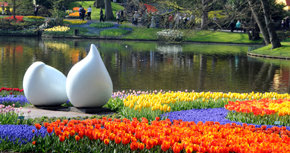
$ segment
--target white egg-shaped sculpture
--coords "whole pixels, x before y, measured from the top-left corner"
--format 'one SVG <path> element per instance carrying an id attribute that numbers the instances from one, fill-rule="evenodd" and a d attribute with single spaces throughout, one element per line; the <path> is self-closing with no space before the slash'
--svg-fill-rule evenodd
<path id="1" fill-rule="evenodd" d="M 34 62 L 27 70 L 25 73 L 23 80 L 23 85 L 24 93 L 28 101 L 32 104 L 36 106 L 53 106 L 60 105 L 64 103 L 68 100 L 66 93 L 66 78 L 64 74 L 56 69 L 50 66 L 45 64 L 42 62 Z"/>
<path id="2" fill-rule="evenodd" d="M 73 106 L 82 108 L 87 107 L 99 107 L 105 105 L 108 101 L 112 95 L 113 89 L 112 81 L 108 72 L 96 47 L 92 44 L 89 52 L 87 56 L 83 59 L 74 65 L 69 72 L 67 77 L 66 88 L 67 95 L 69 99 Z"/>

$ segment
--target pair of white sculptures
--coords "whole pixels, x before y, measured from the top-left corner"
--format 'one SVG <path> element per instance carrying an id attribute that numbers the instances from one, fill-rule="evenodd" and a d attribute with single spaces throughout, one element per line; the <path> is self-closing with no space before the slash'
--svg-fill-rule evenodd
<path id="1" fill-rule="evenodd" d="M 88 54 L 84 59 L 74 65 L 71 69 L 66 78 L 63 73 L 52 67 L 41 62 L 36 62 L 31 65 L 27 70 L 24 76 L 23 81 L 23 85 L 24 93 L 26 97 L 30 103 L 36 106 L 51 106 L 60 105 L 64 103 L 68 100 L 76 107 L 99 107 L 107 103 L 111 96 L 113 91 L 113 87 L 111 79 L 109 74 L 95 45 L 91 44 L 90 52 Z"/>

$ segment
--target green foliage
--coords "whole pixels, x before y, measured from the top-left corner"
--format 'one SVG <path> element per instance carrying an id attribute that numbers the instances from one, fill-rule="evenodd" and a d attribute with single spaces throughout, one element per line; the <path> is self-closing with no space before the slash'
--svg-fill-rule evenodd
<path id="1" fill-rule="evenodd" d="M 119 111 L 124 108 L 124 104 L 122 99 L 118 98 L 110 98 L 110 99 L 106 104 L 105 106 L 104 104 L 104 107 L 109 109 L 113 111 Z"/>
<path id="2" fill-rule="evenodd" d="M 51 12 L 53 16 L 56 19 L 54 19 L 56 23 L 55 25 L 63 25 L 63 20 L 66 14 L 63 8 L 64 6 L 64 4 L 65 0 L 55 0 L 53 3 L 53 8 L 52 12 Z"/>
<path id="3" fill-rule="evenodd" d="M 0 30 L 0 35 L 32 35 L 36 36 L 37 35 L 37 31 L 33 30 L 19 30 L 15 31 L 9 30 Z"/>
<path id="4" fill-rule="evenodd" d="M 78 141 L 78 143 L 75 139 L 74 136 L 70 136 L 69 138 L 62 142 L 59 141 L 59 137 L 54 134 L 50 135 L 52 136 L 48 135 L 45 138 L 39 137 L 33 139 L 36 143 L 36 145 L 29 143 L 19 146 L 18 144 L 14 144 L 8 141 L 2 141 L 0 144 L 0 149 L 5 151 L 9 149 L 10 150 L 14 152 L 57 152 L 61 153 L 66 152 L 94 152 L 105 153 L 120 152 L 120 153 L 124 152 L 128 152 L 130 149 L 130 145 L 122 145 L 111 142 L 107 145 L 102 141 L 100 139 L 96 140 L 91 140 L 87 137 L 86 136 Z M 157 147 L 155 147 L 156 151 Z"/>
<path id="5" fill-rule="evenodd" d="M 107 29 L 105 30 L 104 30 L 100 32 L 100 36 L 113 37 L 119 37 L 128 33 L 130 31 L 123 29 Z"/>
<path id="6" fill-rule="evenodd" d="M 5 124 L 23 124 L 24 119 L 20 119 L 18 118 L 18 114 L 13 111 L 12 112 L 0 113 L 0 124 L 4 125 Z"/>
<path id="7" fill-rule="evenodd" d="M 16 6 L 17 6 L 15 10 L 15 13 L 19 15 L 32 15 L 34 11 L 34 6 L 31 0 L 24 0 L 18 1 L 16 0 Z"/>
<path id="8" fill-rule="evenodd" d="M 115 25 L 113 23 L 101 22 L 96 22 L 98 23 L 94 23 L 90 24 L 90 27 L 99 28 L 107 28 L 112 27 Z"/>
<path id="9" fill-rule="evenodd" d="M 288 115 L 282 116 L 277 115 L 279 114 L 264 115 L 264 116 L 259 115 L 255 115 L 252 113 L 246 113 L 236 112 L 230 111 L 227 116 L 226 118 L 230 120 L 245 123 L 249 123 L 261 125 L 275 125 L 290 126 L 290 116 Z M 279 122 L 276 122 L 277 121 Z M 278 123 L 280 124 L 277 124 Z"/>

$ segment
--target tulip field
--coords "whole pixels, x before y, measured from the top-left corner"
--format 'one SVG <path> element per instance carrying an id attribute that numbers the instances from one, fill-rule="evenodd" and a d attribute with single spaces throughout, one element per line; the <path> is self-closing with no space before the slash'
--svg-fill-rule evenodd
<path id="1" fill-rule="evenodd" d="M 290 152 L 290 95 L 271 92 L 267 93 L 238 93 L 179 91 L 137 91 L 133 90 L 114 92 L 111 99 L 104 107 L 110 109 L 115 112 L 114 115 L 106 116 L 95 116 L 88 118 L 58 118 L 32 119 L 22 118 L 19 109 L 30 105 L 23 93 L 23 89 L 2 87 L 0 90 L 0 151 L 25 152 L 112 152 L 120 153 L 127 152 L 141 152 L 150 153 L 154 152 L 181 153 L 195 153 L 199 152 L 216 153 L 224 153 L 233 152 L 237 153 L 260 152 L 277 152 L 286 153 Z"/>

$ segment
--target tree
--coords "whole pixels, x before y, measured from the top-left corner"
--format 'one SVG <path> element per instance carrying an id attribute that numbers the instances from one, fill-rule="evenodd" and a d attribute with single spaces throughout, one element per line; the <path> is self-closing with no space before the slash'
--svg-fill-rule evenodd
<path id="1" fill-rule="evenodd" d="M 267 46 L 270 42 L 272 45 L 272 49 L 277 48 L 281 46 L 280 42 L 275 30 L 271 17 L 271 10 L 270 6 L 271 1 L 267 0 L 262 0 L 256 1 L 256 3 L 253 2 L 253 0 L 247 0 L 248 3 L 255 20 L 259 27 L 264 38 L 265 43 Z M 262 9 L 262 13 L 257 11 L 261 5 Z"/>
<path id="2" fill-rule="evenodd" d="M 279 39 L 277 35 L 272 21 L 271 20 L 269 12 L 270 14 L 270 8 L 268 0 L 260 0 L 260 2 L 261 2 L 264 14 L 265 21 L 268 32 L 270 39 L 270 41 L 272 45 L 272 49 L 276 48 L 281 47 L 281 45 Z"/>
<path id="3" fill-rule="evenodd" d="M 104 0 L 95 0 L 94 5 L 96 8 L 104 8 L 105 6 Z"/>
<path id="4" fill-rule="evenodd" d="M 111 4 L 111 0 L 105 0 L 105 19 L 108 20 L 113 20 L 114 18 L 114 17 Z"/>
<path id="5" fill-rule="evenodd" d="M 34 10 L 33 4 L 31 0 L 23 0 L 19 1 L 15 0 L 10 0 L 6 2 L 12 3 L 12 7 L 13 9 L 12 14 L 14 18 L 15 19 L 16 19 L 15 16 L 17 14 L 25 15 L 29 15 L 33 14 L 33 10 Z"/>
<path id="6" fill-rule="evenodd" d="M 268 45 L 270 43 L 269 36 L 265 27 L 265 25 L 259 17 L 259 15 L 256 10 L 252 1 L 253 0 L 247 0 L 248 3 L 251 10 L 253 16 L 256 22 L 257 23 L 260 30 L 263 36 L 265 44 Z"/>

